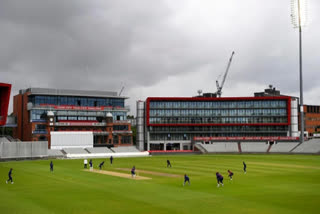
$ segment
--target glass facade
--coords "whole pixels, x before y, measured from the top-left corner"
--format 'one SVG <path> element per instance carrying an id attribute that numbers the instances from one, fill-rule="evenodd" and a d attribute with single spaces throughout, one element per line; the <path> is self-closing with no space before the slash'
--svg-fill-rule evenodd
<path id="1" fill-rule="evenodd" d="M 28 97 L 28 101 L 35 105 L 45 105 L 43 104 L 55 105 L 59 106 L 60 105 L 83 106 L 92 107 L 101 107 L 105 106 L 114 107 L 120 107 L 124 108 L 124 98 L 104 98 L 84 97 L 63 96 L 47 96 L 33 95 L 35 96 L 30 96 Z"/>
<path id="2" fill-rule="evenodd" d="M 47 105 L 62 106 L 66 105 L 71 106 L 96 107 L 113 107 L 115 108 L 110 110 L 113 116 L 113 120 L 127 120 L 127 113 L 120 109 L 117 112 L 117 108 L 124 108 L 125 106 L 124 101 L 126 100 L 123 98 L 106 98 L 84 97 L 60 96 L 46 96 L 34 95 L 28 97 L 28 102 L 31 102 L 34 106 Z M 57 122 L 61 120 L 72 120 L 87 121 L 85 120 L 93 121 L 98 120 L 97 117 L 105 117 L 107 113 L 106 111 L 98 110 L 60 110 L 50 109 L 55 113 Z M 44 122 L 46 119 L 46 114 L 49 109 L 44 110 L 36 109 L 32 109 L 30 112 L 30 120 L 36 122 Z"/>
<path id="3" fill-rule="evenodd" d="M 192 99 L 194 98 L 180 99 L 150 99 L 147 104 L 148 114 L 147 120 L 149 134 L 151 141 L 178 141 L 191 140 L 195 137 L 217 137 L 276 136 L 288 136 L 289 129 L 288 120 L 290 112 L 288 112 L 289 99 L 286 97 L 282 99 L 275 99 L 271 98 L 263 99 L 252 99 L 248 98 L 231 100 L 211 99 Z"/>
<path id="4" fill-rule="evenodd" d="M 154 127 L 150 128 L 150 140 L 160 141 L 179 140 L 190 140 L 196 137 L 240 137 L 263 136 L 287 136 L 287 126 L 236 126 L 189 126 L 187 127 Z"/>
<path id="5" fill-rule="evenodd" d="M 46 122 L 46 120 L 47 110 L 32 110 L 30 113 L 30 117 L 31 121 L 38 122 L 36 121 L 41 122 Z"/>
<path id="6" fill-rule="evenodd" d="M 253 124 L 276 123 L 288 123 L 287 108 L 287 104 L 286 100 L 258 100 L 254 101 L 201 101 L 203 102 L 193 101 L 188 102 L 184 101 L 177 102 L 171 101 L 150 101 L 149 112 L 149 124 Z"/>

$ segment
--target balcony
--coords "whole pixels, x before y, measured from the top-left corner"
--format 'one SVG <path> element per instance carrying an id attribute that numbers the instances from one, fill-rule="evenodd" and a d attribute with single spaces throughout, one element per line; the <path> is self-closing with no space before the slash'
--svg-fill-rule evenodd
<path id="1" fill-rule="evenodd" d="M 114 120 L 113 123 L 116 124 L 131 124 L 131 121 L 129 120 Z"/>
<path id="2" fill-rule="evenodd" d="M 106 123 L 102 122 L 101 123 L 97 122 L 57 122 L 53 123 L 50 123 L 51 126 L 99 126 L 101 127 L 106 126 Z"/>
<path id="3" fill-rule="evenodd" d="M 90 111 L 101 111 L 105 112 L 120 111 L 126 111 L 126 112 L 130 111 L 130 106 L 121 107 L 117 106 L 103 106 L 99 107 L 81 106 L 71 106 L 58 105 L 44 104 L 40 104 L 40 105 L 29 102 L 27 105 L 27 110 L 37 109 L 50 110 L 58 110 L 56 111 L 63 110 L 71 110 Z"/>
<path id="4" fill-rule="evenodd" d="M 34 130 L 33 129 L 32 134 L 47 134 L 48 133 L 47 130 Z"/>
<path id="5" fill-rule="evenodd" d="M 114 131 L 111 133 L 116 134 L 122 134 L 123 133 L 128 134 L 132 134 L 132 131 L 124 130 L 117 130 L 119 131 Z"/>

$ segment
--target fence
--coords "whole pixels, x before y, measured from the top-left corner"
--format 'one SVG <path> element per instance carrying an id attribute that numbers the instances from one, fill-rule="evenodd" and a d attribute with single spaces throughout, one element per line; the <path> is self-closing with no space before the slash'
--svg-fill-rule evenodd
<path id="1" fill-rule="evenodd" d="M 48 142 L 42 141 L 44 142 L 1 142 L 0 145 L 0 159 L 9 159 L 38 158 L 47 157 L 48 155 Z"/>

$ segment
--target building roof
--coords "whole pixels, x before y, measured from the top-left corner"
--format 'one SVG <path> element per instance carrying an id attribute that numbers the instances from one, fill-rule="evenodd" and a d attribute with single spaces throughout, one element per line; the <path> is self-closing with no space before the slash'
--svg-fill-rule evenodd
<path id="1" fill-rule="evenodd" d="M 30 95 L 45 95 L 64 96 L 71 96 L 90 97 L 94 97 L 113 98 L 119 98 L 126 99 L 129 97 L 119 96 L 118 96 L 117 92 L 107 91 L 103 91 L 83 90 L 63 89 L 42 88 L 41 88 L 30 88 L 26 89 L 23 89 L 18 93 L 23 94 L 29 91 Z"/>

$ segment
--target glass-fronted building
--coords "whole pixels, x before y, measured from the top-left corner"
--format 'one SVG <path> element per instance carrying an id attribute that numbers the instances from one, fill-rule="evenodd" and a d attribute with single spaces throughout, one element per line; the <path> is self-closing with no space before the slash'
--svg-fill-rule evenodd
<path id="1" fill-rule="evenodd" d="M 124 105 L 126 97 L 117 96 L 117 92 L 99 91 L 68 90 L 64 89 L 30 88 L 30 89 L 20 90 L 19 94 L 14 97 L 14 114 L 17 119 L 17 123 L 18 127 L 14 129 L 14 137 L 26 141 L 34 141 L 43 140 L 48 141 L 50 146 L 50 131 L 93 131 L 94 135 L 94 146 L 109 146 L 132 145 L 132 136 L 131 125 L 127 118 L 127 113 L 130 109 Z M 50 112 L 51 121 L 49 121 L 48 112 Z"/>
<path id="2" fill-rule="evenodd" d="M 216 137 L 288 137 L 297 135 L 297 107 L 296 100 L 288 96 L 275 96 L 271 97 L 249 97 L 227 98 L 214 98 L 196 97 L 188 98 L 152 97 L 148 98 L 144 104 L 138 103 L 137 118 L 144 117 L 144 124 L 137 124 L 138 134 L 140 130 L 144 130 L 140 142 L 143 146 L 145 150 L 174 150 L 191 149 L 192 142 L 195 138 L 204 137 L 209 137 L 212 139 Z"/>

